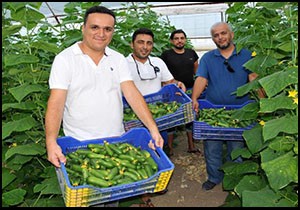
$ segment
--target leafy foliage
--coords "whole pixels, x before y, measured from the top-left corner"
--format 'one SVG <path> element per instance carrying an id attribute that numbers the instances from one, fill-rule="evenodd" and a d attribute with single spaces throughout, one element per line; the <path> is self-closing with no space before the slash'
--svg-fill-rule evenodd
<path id="1" fill-rule="evenodd" d="M 289 2 L 267 3 L 242 2 L 244 3 L 231 3 L 229 8 L 226 12 L 228 16 L 228 20 L 234 27 L 236 44 L 238 49 L 245 47 L 256 53 L 255 57 L 246 63 L 245 67 L 259 74 L 259 78 L 237 89 L 237 95 L 243 95 L 248 92 L 254 92 L 259 88 L 263 88 L 266 98 L 256 98 L 259 104 L 258 117 L 260 124 L 242 133 L 247 145 L 247 149 L 251 156 L 247 157 L 241 152 L 234 151 L 232 155 L 236 156 L 240 155 L 247 160 L 243 164 L 225 163 L 222 168 L 225 175 L 223 182 L 224 189 L 231 192 L 224 206 L 232 206 L 255 207 L 259 206 L 270 207 L 298 207 L 298 55 L 298 3 Z M 241 170 L 248 173 L 241 174 Z M 253 170 L 255 165 L 257 170 Z"/>

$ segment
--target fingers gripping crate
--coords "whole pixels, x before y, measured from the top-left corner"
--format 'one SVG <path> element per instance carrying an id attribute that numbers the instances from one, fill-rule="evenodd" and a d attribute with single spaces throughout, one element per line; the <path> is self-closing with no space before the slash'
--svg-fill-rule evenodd
<path id="1" fill-rule="evenodd" d="M 186 124 L 192 122 L 193 122 L 195 116 L 192 107 L 192 100 L 179 88 L 174 84 L 170 84 L 162 87 L 161 90 L 156 93 L 145 95 L 144 97 L 147 104 L 151 103 L 152 104 L 159 102 L 167 103 L 175 101 L 182 104 L 175 112 L 155 119 L 155 120 L 160 131 Z M 129 121 L 123 123 L 126 131 L 130 130 L 131 128 L 138 127 L 144 127 L 143 123 L 139 120 L 133 120 Z M 123 96 L 124 109 L 129 107 L 129 104 Z"/>
<path id="2" fill-rule="evenodd" d="M 196 140 L 229 140 L 244 141 L 243 137 L 242 135 L 245 130 L 250 130 L 253 126 L 254 125 L 249 125 L 249 126 L 241 128 L 222 127 L 216 126 L 212 126 L 205 122 L 194 120 L 193 123 L 193 138 Z M 248 101 L 241 105 L 216 105 L 204 99 L 199 99 L 198 101 L 200 110 L 201 109 L 208 109 L 213 108 L 217 109 L 220 108 L 224 108 L 227 110 L 233 109 L 237 109 L 241 108 L 249 103 L 254 102 L 252 101 Z"/>
<path id="3" fill-rule="evenodd" d="M 134 128 L 119 137 L 113 137 L 91 140 L 79 141 L 71 137 L 60 137 L 57 141 L 62 150 L 65 155 L 71 152 L 73 152 L 80 148 L 87 148 L 87 144 L 103 144 L 105 140 L 112 144 L 115 143 L 128 143 L 140 148 L 149 152 L 158 166 L 158 171 L 149 178 L 126 184 L 103 188 L 99 188 L 88 185 L 72 186 L 69 180 L 65 165 L 61 163 L 61 168 L 56 168 L 56 171 L 59 183 L 65 203 L 66 207 L 86 207 L 94 205 L 118 200 L 130 197 L 147 193 L 155 193 L 164 190 L 168 184 L 174 169 L 174 165 L 165 154 L 161 148 L 156 148 L 155 151 L 149 148 L 148 144 L 151 139 L 151 137 L 147 129 L 143 128 Z"/>

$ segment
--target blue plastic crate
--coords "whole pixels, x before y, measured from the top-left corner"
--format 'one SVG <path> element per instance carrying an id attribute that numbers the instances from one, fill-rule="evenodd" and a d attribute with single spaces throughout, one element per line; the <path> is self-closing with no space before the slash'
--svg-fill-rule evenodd
<path id="1" fill-rule="evenodd" d="M 147 104 L 152 103 L 160 102 L 167 103 L 175 101 L 182 104 L 176 112 L 163 116 L 155 119 L 159 130 L 162 131 L 174 127 L 192 122 L 193 122 L 195 116 L 192 107 L 192 100 L 179 88 L 174 84 L 170 84 L 162 87 L 161 90 L 156 93 L 145 95 L 144 97 Z M 144 127 L 143 123 L 139 120 L 133 120 L 124 122 L 124 127 L 126 131 L 130 130 L 131 128 L 138 127 Z M 129 107 L 129 104 L 123 96 L 124 109 Z"/>
<path id="2" fill-rule="evenodd" d="M 244 139 L 242 135 L 245 130 L 248 130 L 250 129 L 255 125 L 251 125 L 243 128 L 227 128 L 215 126 L 212 126 L 204 122 L 203 122 L 195 120 L 193 122 L 193 138 L 196 140 L 229 140 L 244 141 Z M 238 109 L 252 102 L 254 102 L 250 100 L 241 105 L 217 105 L 213 104 L 207 100 L 203 99 L 199 99 L 198 101 L 200 109 L 219 108 L 224 108 L 228 110 L 233 109 Z"/>
<path id="3" fill-rule="evenodd" d="M 115 143 L 128 143 L 134 146 L 148 151 L 158 166 L 158 172 L 147 179 L 141 180 L 127 184 L 120 185 L 104 188 L 99 188 L 88 185 L 83 185 L 74 187 L 70 183 L 64 164 L 61 164 L 61 168 L 56 168 L 57 177 L 60 185 L 65 203 L 66 207 L 85 207 L 122 199 L 147 193 L 153 193 L 161 191 L 166 188 L 174 169 L 174 165 L 161 148 L 158 148 L 154 151 L 148 147 L 149 140 L 152 139 L 147 129 L 143 128 L 134 128 L 121 136 L 82 141 L 77 140 L 71 137 L 62 137 L 57 139 L 57 141 L 62 150 L 65 155 L 71 152 L 73 152 L 80 148 L 87 148 L 87 144 L 103 144 L 105 140 L 112 144 Z"/>

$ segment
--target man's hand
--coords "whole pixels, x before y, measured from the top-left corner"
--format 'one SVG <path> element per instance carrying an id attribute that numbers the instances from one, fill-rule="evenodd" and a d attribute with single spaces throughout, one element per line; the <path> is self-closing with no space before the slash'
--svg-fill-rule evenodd
<path id="1" fill-rule="evenodd" d="M 51 144 L 53 145 L 48 145 L 47 148 L 48 159 L 54 166 L 59 168 L 60 166 L 60 162 L 64 162 L 62 163 L 66 164 L 66 157 L 64 156 L 60 147 L 58 144 Z"/>
<path id="2" fill-rule="evenodd" d="M 183 82 L 178 81 L 177 84 L 178 87 L 184 92 L 186 92 L 186 87 Z"/>
<path id="3" fill-rule="evenodd" d="M 197 113 L 198 113 L 199 109 L 199 105 L 198 100 L 193 100 L 192 103 L 193 110 Z"/>
<path id="4" fill-rule="evenodd" d="M 155 146 L 154 145 L 151 139 L 148 144 L 149 148 L 151 148 L 151 149 L 155 150 L 155 147 L 156 146 L 157 147 L 163 148 L 164 143 L 164 139 L 161 136 L 159 132 L 151 132 L 152 139 L 154 140 L 155 144 Z"/>

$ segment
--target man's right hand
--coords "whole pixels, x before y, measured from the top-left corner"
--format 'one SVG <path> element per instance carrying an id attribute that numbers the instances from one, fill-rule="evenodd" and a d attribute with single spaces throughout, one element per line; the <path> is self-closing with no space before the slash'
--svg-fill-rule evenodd
<path id="1" fill-rule="evenodd" d="M 197 113 L 198 113 L 199 109 L 199 105 L 198 100 L 193 100 L 192 103 L 193 110 Z"/>

